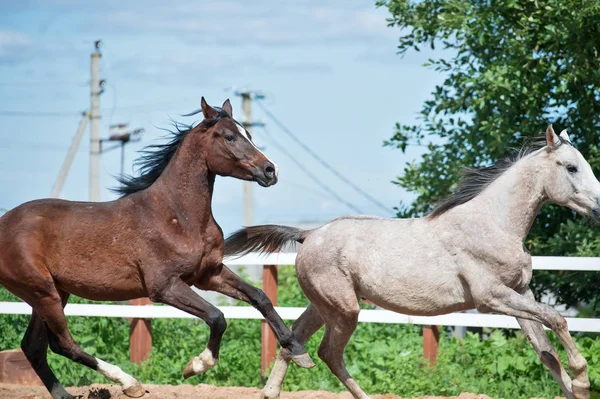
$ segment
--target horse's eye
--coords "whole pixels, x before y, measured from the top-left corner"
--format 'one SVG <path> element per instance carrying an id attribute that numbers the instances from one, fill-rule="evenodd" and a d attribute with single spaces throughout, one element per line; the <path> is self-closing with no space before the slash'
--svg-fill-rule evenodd
<path id="1" fill-rule="evenodd" d="M 578 168 L 575 166 L 570 164 L 569 166 L 568 164 L 566 168 L 569 173 L 576 173 L 578 172 Z"/>
<path id="2" fill-rule="evenodd" d="M 233 142 L 235 139 L 234 135 L 226 135 L 225 138 L 225 140 L 229 142 Z"/>

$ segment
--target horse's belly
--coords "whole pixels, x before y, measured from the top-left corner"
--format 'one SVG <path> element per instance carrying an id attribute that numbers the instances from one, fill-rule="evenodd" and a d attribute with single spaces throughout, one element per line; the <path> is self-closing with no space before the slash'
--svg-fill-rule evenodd
<path id="1" fill-rule="evenodd" d="M 429 278 L 425 275 L 408 275 L 403 278 L 399 277 L 380 280 L 375 284 L 368 284 L 368 279 L 361 284 L 361 295 L 375 304 L 386 309 L 405 314 L 426 316 L 444 314 L 473 308 L 474 304 L 469 291 L 463 285 L 458 277 L 447 279 L 441 279 Z"/>
<path id="2" fill-rule="evenodd" d="M 100 301 L 116 301 L 127 300 L 142 297 L 146 297 L 148 293 L 140 279 L 139 273 L 136 272 L 135 268 L 123 267 L 113 268 L 96 268 L 96 270 L 67 273 L 55 276 L 58 287 L 64 291 L 83 298 Z"/>

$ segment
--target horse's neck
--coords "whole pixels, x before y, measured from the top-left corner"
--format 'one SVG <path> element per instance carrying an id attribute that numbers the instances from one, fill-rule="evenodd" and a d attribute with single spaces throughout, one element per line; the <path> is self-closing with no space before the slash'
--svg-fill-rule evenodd
<path id="1" fill-rule="evenodd" d="M 199 159 L 197 154 L 192 153 L 186 148 L 181 148 L 150 190 L 154 196 L 160 192 L 158 196 L 167 200 L 162 204 L 170 210 L 174 217 L 183 217 L 188 223 L 204 229 L 209 222 L 214 222 L 211 205 L 215 179 L 215 175 L 209 172 L 206 163 Z"/>
<path id="2" fill-rule="evenodd" d="M 543 203 L 547 200 L 544 189 L 544 176 L 545 171 L 540 155 L 533 154 L 520 160 L 500 176 L 469 204 L 475 208 L 477 212 L 485 212 L 487 218 L 509 234 L 517 237 L 521 240 L 525 239 Z"/>

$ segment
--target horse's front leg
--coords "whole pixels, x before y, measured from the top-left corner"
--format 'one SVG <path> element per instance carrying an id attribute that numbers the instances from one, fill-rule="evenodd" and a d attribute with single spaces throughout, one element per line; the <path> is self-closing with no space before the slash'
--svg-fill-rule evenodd
<path id="1" fill-rule="evenodd" d="M 312 368 L 314 364 L 304 348 L 294 337 L 292 333 L 275 310 L 272 303 L 263 291 L 246 282 L 224 265 L 221 265 L 218 273 L 214 275 L 206 282 L 200 285 L 196 285 L 198 288 L 211 290 L 248 303 L 260 311 L 269 325 L 273 330 L 278 341 L 282 347 L 288 349 L 291 354 L 291 359 L 299 366 L 305 368 Z"/>
<path id="2" fill-rule="evenodd" d="M 559 385 L 562 391 L 565 395 L 567 399 L 573 399 L 572 387 L 572 383 L 571 379 L 561 364 L 560 359 L 548 337 L 542 324 L 529 320 L 517 318 L 523 332 L 535 350 L 540 360 L 549 370 Z M 534 300 L 533 294 L 529 288 L 522 294 L 529 299 Z"/>
<path id="3" fill-rule="evenodd" d="M 573 378 L 571 390 L 572 397 L 576 399 L 589 399 L 590 385 L 587 370 L 587 362 L 578 349 L 569 333 L 566 319 L 550 306 L 536 302 L 531 294 L 522 295 L 510 288 L 494 280 L 490 280 L 491 284 L 479 287 L 482 283 L 480 278 L 478 284 L 470 286 L 478 310 L 485 312 L 493 312 L 505 314 L 543 324 L 557 334 L 567 353 L 569 369 L 573 374 Z"/>
<path id="4" fill-rule="evenodd" d="M 149 291 L 150 299 L 155 302 L 159 302 L 167 304 L 191 314 L 204 320 L 210 326 L 210 336 L 206 349 L 198 356 L 191 359 L 184 369 L 183 376 L 187 378 L 204 372 L 215 365 L 218 361 L 220 347 L 222 336 L 226 328 L 226 322 L 223 313 L 214 306 L 202 298 L 188 286 L 185 282 L 178 278 L 175 278 L 158 287 Z"/>

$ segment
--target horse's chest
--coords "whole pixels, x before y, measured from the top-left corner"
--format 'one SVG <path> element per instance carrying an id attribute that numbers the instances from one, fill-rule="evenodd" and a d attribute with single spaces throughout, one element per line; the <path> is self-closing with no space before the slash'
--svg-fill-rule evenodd
<path id="1" fill-rule="evenodd" d="M 532 270 L 531 259 L 529 255 L 525 253 L 521 253 L 519 254 L 515 254 L 514 258 L 494 265 L 495 273 L 500 281 L 507 286 L 518 291 L 522 288 L 529 285 L 532 275 Z"/>

